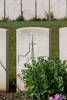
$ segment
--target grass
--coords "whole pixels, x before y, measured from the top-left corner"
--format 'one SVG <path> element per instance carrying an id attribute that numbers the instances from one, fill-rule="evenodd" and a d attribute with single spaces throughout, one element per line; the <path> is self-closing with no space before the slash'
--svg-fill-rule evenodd
<path id="1" fill-rule="evenodd" d="M 17 28 L 26 27 L 46 27 L 51 29 L 51 52 L 52 56 L 53 56 L 55 52 L 59 52 L 59 28 L 62 27 L 66 27 L 67 26 L 67 22 L 65 21 L 49 21 L 51 22 L 47 21 L 30 21 L 24 22 L 26 21 L 22 22 L 0 22 L 0 28 L 5 28 L 9 29 L 9 53 L 10 51 L 9 56 L 9 71 L 10 79 L 15 79 L 16 77 L 16 30 Z"/>

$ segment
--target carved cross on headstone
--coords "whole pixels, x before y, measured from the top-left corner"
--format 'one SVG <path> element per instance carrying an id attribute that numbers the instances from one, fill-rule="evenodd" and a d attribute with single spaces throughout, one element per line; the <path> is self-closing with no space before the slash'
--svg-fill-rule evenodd
<path id="1" fill-rule="evenodd" d="M 33 34 L 32 36 L 32 40 L 30 44 L 29 42 L 29 49 L 27 53 L 23 55 L 19 55 L 18 58 L 19 59 L 21 57 L 27 57 L 27 56 L 31 51 L 31 56 L 30 54 L 31 58 L 30 57 L 31 61 L 31 63 L 34 59 L 34 48 L 35 42 L 34 44 Z M 18 79 L 19 77 L 22 82 L 24 81 L 21 73 L 20 73 L 17 75 Z M 18 88 L 20 91 L 19 87 Z M 19 63 L 19 60 L 18 61 Z"/>
<path id="2" fill-rule="evenodd" d="M 35 44 L 33 40 L 33 34 L 32 37 L 32 44 L 31 42 L 32 48 L 31 55 L 32 61 L 34 58 L 34 46 Z"/>
<path id="3" fill-rule="evenodd" d="M 28 52 L 25 52 L 27 53 L 23 55 L 19 55 L 18 57 L 18 61 L 19 63 L 19 58 L 22 57 L 27 57 L 27 56 L 31 51 L 31 58 L 33 61 L 34 57 L 34 45 L 37 43 L 34 43 L 33 34 L 32 37 L 32 41 L 33 42 L 29 43 L 29 48 Z"/>
<path id="4" fill-rule="evenodd" d="M 0 58 L 0 64 L 2 68 L 6 71 L 6 69 L 3 64 Z"/>

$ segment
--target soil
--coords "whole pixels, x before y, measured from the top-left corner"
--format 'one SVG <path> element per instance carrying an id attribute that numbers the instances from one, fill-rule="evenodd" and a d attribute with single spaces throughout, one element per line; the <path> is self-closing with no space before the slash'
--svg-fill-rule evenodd
<path id="1" fill-rule="evenodd" d="M 17 98 L 15 95 L 15 93 L 8 93 L 0 92 L 0 100 L 25 100 L 25 97 L 23 97 Z M 28 100 L 30 100 L 29 98 Z"/>

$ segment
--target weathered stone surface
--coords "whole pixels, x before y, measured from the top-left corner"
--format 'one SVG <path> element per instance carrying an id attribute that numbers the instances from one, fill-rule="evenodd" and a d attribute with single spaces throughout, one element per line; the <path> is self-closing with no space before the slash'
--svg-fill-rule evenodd
<path id="1" fill-rule="evenodd" d="M 60 55 L 60 59 L 63 60 L 67 59 L 67 45 L 66 47 L 67 39 L 67 27 L 63 28 L 60 28 L 59 33 L 59 49 Z"/>
<path id="2" fill-rule="evenodd" d="M 6 17 L 12 20 L 14 20 L 18 18 L 19 15 L 20 17 L 21 13 L 21 0 L 6 0 Z"/>
<path id="3" fill-rule="evenodd" d="M 4 0 L 0 0 L 0 20 L 2 20 L 4 16 Z"/>
<path id="4" fill-rule="evenodd" d="M 49 0 L 37 0 L 37 18 L 46 18 L 48 13 L 49 13 Z"/>
<path id="5" fill-rule="evenodd" d="M 9 57 L 8 45 L 9 41 L 8 43 L 8 34 L 9 36 L 8 31 L 7 29 L 1 29 L 0 27 L 0 91 L 7 91 L 9 87 L 9 81 L 8 76 L 9 78 L 8 71 L 8 60 L 9 62 L 8 55 Z"/>
<path id="6" fill-rule="evenodd" d="M 66 5 L 67 7 L 66 0 L 54 0 L 54 12 L 53 12 L 55 20 L 56 19 L 64 19 L 62 18 L 66 17 L 67 12 L 66 9 L 67 11 Z"/>
<path id="7" fill-rule="evenodd" d="M 34 18 L 35 16 L 35 0 L 22 0 L 22 4 L 23 4 L 22 8 L 23 12 L 23 16 L 25 20 L 29 20 Z"/>
<path id="8" fill-rule="evenodd" d="M 22 79 L 21 70 L 25 69 L 24 64 L 25 63 L 29 61 L 30 61 L 31 57 L 33 57 L 33 56 L 37 58 L 37 57 L 42 56 L 46 57 L 49 56 L 50 56 L 50 30 L 47 28 L 32 27 L 28 27 L 30 28 L 21 28 L 16 30 L 16 46 L 17 54 L 16 52 L 17 60 L 16 58 L 17 66 L 17 70 L 16 68 L 17 76 L 17 90 L 25 90 L 25 88 L 24 83 Z"/>
<path id="9" fill-rule="evenodd" d="M 50 10 L 52 14 L 54 12 L 54 8 L 55 2 L 54 0 L 50 0 Z"/>

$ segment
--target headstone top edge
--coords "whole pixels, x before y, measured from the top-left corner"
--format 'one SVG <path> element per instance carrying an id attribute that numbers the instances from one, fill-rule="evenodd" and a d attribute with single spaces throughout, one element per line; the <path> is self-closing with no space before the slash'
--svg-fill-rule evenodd
<path id="1" fill-rule="evenodd" d="M 29 29 L 37 29 L 46 30 L 50 31 L 50 29 L 49 28 L 41 27 L 23 27 L 25 28 L 20 28 L 16 29 L 16 31 Z"/>
<path id="2" fill-rule="evenodd" d="M 67 27 L 61 27 L 63 28 L 59 28 L 59 31 L 67 29 Z"/>
<path id="3" fill-rule="evenodd" d="M 2 28 L 0 28 L 0 30 L 3 30 L 8 31 L 8 29 Z"/>

